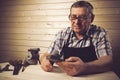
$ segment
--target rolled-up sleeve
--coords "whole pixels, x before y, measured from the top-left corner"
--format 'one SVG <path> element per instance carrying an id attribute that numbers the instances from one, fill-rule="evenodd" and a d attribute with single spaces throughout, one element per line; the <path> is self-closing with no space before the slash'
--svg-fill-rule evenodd
<path id="1" fill-rule="evenodd" d="M 52 43 L 51 44 L 48 49 L 48 53 L 53 54 L 59 54 L 61 52 L 64 41 L 63 39 L 62 32 L 58 32 L 58 34 L 56 34 L 54 39 Z"/>
<path id="2" fill-rule="evenodd" d="M 96 37 L 98 37 L 96 41 L 96 46 L 95 47 L 96 53 L 98 57 L 98 58 L 104 56 L 108 55 L 112 55 L 112 48 L 110 43 L 109 34 L 108 36 L 107 31 L 103 30 L 104 31 L 100 32 L 98 36 Z"/>

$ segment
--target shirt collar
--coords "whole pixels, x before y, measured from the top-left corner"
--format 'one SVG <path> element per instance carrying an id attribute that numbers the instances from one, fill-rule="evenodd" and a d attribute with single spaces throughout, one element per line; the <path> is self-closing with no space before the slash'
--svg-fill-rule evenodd
<path id="1" fill-rule="evenodd" d="M 90 35 L 90 33 L 91 25 L 89 25 L 88 29 L 84 36 L 85 37 L 89 37 Z M 75 37 L 75 33 L 73 31 L 71 27 L 71 35 L 69 36 L 74 37 Z"/>

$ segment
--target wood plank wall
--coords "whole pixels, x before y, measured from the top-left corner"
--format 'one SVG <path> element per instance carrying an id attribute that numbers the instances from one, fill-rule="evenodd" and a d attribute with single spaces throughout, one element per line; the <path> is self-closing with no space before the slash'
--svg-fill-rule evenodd
<path id="1" fill-rule="evenodd" d="M 40 53 L 44 53 L 46 51 L 55 35 L 59 30 L 69 26 L 69 22 L 68 18 L 69 10 L 71 4 L 77 0 L 0 0 L 0 62 L 6 61 L 12 59 L 18 59 L 16 58 L 23 59 L 27 54 L 27 49 L 30 48 L 38 47 L 41 49 Z M 120 22 L 120 0 L 87 0 L 90 1 L 92 3 L 95 8 L 94 12 L 96 16 L 95 19 L 94 24 L 96 24 L 105 28 L 109 31 L 110 36 L 113 49 L 113 53 L 115 54 L 117 59 L 120 51 L 119 38 L 120 40 L 120 27 L 119 26 Z M 120 61 L 120 60 L 116 60 L 119 61 Z"/>
<path id="2" fill-rule="evenodd" d="M 23 59 L 26 55 L 27 53 L 27 49 L 30 48 L 38 47 L 41 49 L 40 53 L 44 53 L 47 49 L 49 46 L 51 42 L 54 37 L 54 33 L 55 35 L 61 28 L 66 27 L 67 27 L 68 23 L 68 20 L 67 15 L 69 14 L 69 10 L 68 9 L 70 6 L 74 1 L 70 0 L 63 0 L 59 1 L 55 0 L 19 0 L 21 1 L 15 0 L 0 0 L 0 57 L 1 61 L 7 60 L 15 58 Z"/>

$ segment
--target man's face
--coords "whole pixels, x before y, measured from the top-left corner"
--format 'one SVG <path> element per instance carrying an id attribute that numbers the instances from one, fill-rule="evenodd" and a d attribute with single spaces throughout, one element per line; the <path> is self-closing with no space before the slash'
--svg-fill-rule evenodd
<path id="1" fill-rule="evenodd" d="M 70 20 L 73 31 L 78 34 L 84 34 L 87 30 L 91 22 L 91 14 L 89 14 L 87 8 L 85 7 L 76 7 L 78 8 L 73 7 L 71 10 L 69 18 Z"/>

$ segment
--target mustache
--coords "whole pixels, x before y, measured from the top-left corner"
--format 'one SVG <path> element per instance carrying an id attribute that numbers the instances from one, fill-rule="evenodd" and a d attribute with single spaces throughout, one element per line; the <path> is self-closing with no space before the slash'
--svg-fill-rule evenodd
<path id="1" fill-rule="evenodd" d="M 82 23 L 80 22 L 76 24 L 73 22 L 72 21 L 72 25 L 81 27 L 82 25 Z"/>
<path id="2" fill-rule="evenodd" d="M 84 26 L 80 25 L 71 25 L 74 27 L 82 28 Z"/>

